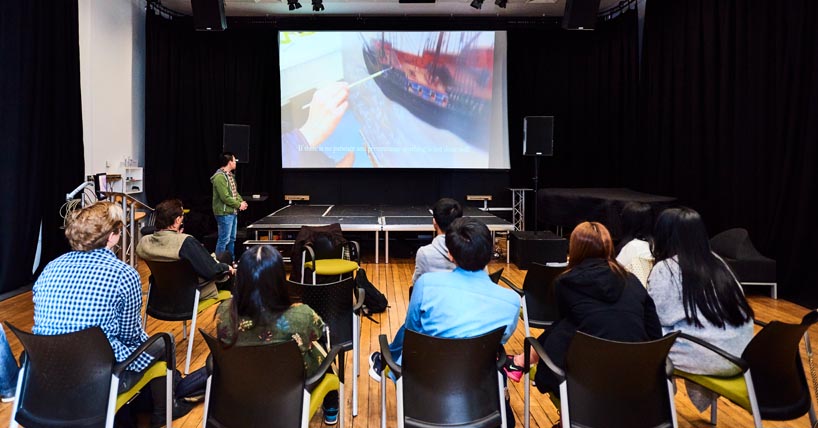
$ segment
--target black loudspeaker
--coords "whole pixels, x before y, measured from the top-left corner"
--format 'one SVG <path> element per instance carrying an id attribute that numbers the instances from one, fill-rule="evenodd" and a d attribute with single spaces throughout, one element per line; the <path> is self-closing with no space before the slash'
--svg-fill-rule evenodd
<path id="1" fill-rule="evenodd" d="M 250 131 L 250 125 L 227 124 L 223 124 L 223 151 L 233 153 L 236 158 L 238 163 L 249 163 L 250 159 L 249 151 Z"/>
<path id="2" fill-rule="evenodd" d="M 194 26 L 197 31 L 221 31 L 225 30 L 227 26 L 224 8 L 224 0 L 191 0 L 192 9 L 194 21 Z"/>
<path id="3" fill-rule="evenodd" d="M 597 20 L 597 15 L 599 8 L 600 0 L 566 0 L 566 4 L 562 21 L 562 28 L 570 30 L 593 30 Z"/>
<path id="4" fill-rule="evenodd" d="M 543 264 L 550 263 L 561 263 L 567 261 L 568 249 L 568 241 L 564 238 L 560 237 L 549 231 L 533 232 L 519 231 L 515 231 L 510 233 L 509 242 L 510 259 L 514 263 L 521 269 L 528 269 L 533 261 Z"/>
<path id="5" fill-rule="evenodd" d="M 554 116 L 526 116 L 524 119 L 524 130 L 523 153 L 526 156 L 553 156 L 553 126 Z"/>

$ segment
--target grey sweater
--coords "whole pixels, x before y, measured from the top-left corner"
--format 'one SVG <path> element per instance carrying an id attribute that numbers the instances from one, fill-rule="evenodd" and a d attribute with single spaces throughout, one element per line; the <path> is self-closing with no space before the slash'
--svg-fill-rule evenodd
<path id="1" fill-rule="evenodd" d="M 412 280 L 412 284 L 416 283 L 420 276 L 428 272 L 449 271 L 453 271 L 456 265 L 448 259 L 448 251 L 445 242 L 445 235 L 437 235 L 430 244 L 420 247 L 416 254 L 416 258 L 415 269 Z"/>

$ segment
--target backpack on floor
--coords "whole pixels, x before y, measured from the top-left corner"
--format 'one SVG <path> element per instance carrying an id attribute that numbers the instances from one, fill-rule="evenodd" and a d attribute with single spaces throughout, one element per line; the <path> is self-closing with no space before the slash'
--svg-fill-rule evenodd
<path id="1" fill-rule="evenodd" d="M 374 313 L 384 313 L 389 306 L 386 296 L 382 293 L 369 281 L 363 268 L 357 270 L 356 280 L 358 288 L 364 289 L 365 293 L 363 308 L 364 315 L 367 316 Z"/>

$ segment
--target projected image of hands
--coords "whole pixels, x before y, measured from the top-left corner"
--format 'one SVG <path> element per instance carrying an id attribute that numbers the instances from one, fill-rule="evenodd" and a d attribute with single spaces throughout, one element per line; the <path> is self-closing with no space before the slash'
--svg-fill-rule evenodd
<path id="1" fill-rule="evenodd" d="M 500 32 L 281 32 L 280 37 L 281 114 L 282 126 L 282 165 L 286 168 L 325 168 L 342 167 L 365 168 L 508 168 L 507 131 L 505 107 L 505 34 Z"/>

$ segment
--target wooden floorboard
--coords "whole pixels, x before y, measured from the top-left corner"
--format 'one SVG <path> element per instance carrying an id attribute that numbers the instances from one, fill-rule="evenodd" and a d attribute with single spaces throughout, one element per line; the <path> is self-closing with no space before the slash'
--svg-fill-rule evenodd
<path id="1" fill-rule="evenodd" d="M 368 355 L 378 349 L 378 335 L 385 334 L 390 340 L 405 318 L 408 291 L 414 268 L 413 260 L 392 258 L 389 264 L 363 263 L 369 278 L 389 299 L 390 307 L 386 313 L 372 315 L 374 320 L 362 319 L 361 338 L 358 417 L 351 417 L 352 371 L 352 352 L 348 353 L 346 359 L 346 427 L 375 428 L 380 426 L 380 389 L 378 384 L 368 376 Z M 759 295 L 750 296 L 750 302 L 760 321 L 778 320 L 797 323 L 808 310 L 796 304 Z M 30 291 L 0 302 L 0 318 L 26 330 L 31 330 L 33 309 Z M 684 393 L 684 385 L 679 381 L 675 402 L 680 427 L 709 427 L 709 411 L 699 414 Z M 531 428 L 550 427 L 558 420 L 558 414 L 548 398 L 532 387 Z M 717 427 L 752 427 L 752 417 L 741 408 L 721 399 L 719 403 L 719 418 Z M 177 367 L 183 370 L 187 343 L 181 336 L 181 324 L 149 319 L 147 329 L 149 334 L 164 331 L 172 332 L 177 342 Z M 523 405 L 524 389 L 522 383 L 511 383 L 509 393 L 518 428 L 523 426 Z M 197 332 L 194 342 L 191 370 L 202 367 L 208 354 L 207 346 Z M 201 426 L 203 406 L 198 404 L 188 416 L 175 420 L 174 427 L 191 428 Z M 507 264 L 496 261 L 490 267 L 490 272 L 504 266 L 504 276 L 521 285 L 525 273 L 512 264 Z M 509 354 L 522 352 L 524 329 L 521 321 L 514 335 L 505 347 Z M 395 386 L 389 385 L 387 397 L 387 427 L 395 427 Z M 215 308 L 211 308 L 199 315 L 198 327 L 213 333 Z M 3 403 L 0 407 L 0 424 L 9 421 L 12 404 Z M 809 421 L 806 415 L 784 425 L 799 428 L 809 428 Z M 7 330 L 9 341 L 15 356 L 22 350 L 16 337 Z M 319 411 L 310 423 L 310 427 L 320 427 L 324 425 Z M 140 263 L 139 270 L 145 285 L 148 271 L 144 264 Z M 810 330 L 812 337 L 818 337 L 818 326 Z M 765 422 L 765 426 L 781 426 L 780 423 Z M 806 357 L 802 346 L 802 357 L 807 368 Z M 532 330 L 533 335 L 539 334 L 539 330 Z"/>

